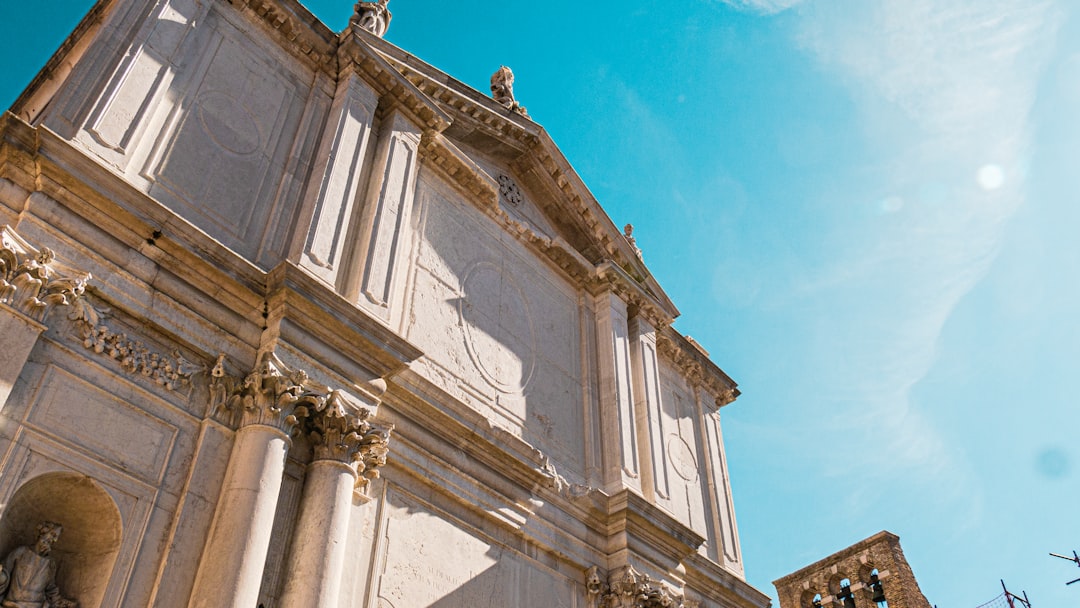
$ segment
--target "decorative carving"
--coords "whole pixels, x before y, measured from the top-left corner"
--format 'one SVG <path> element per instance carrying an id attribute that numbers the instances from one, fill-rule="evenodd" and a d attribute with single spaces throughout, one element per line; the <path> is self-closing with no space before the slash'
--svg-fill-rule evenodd
<path id="1" fill-rule="evenodd" d="M 587 498 L 600 491 L 597 488 L 575 483 L 571 483 L 559 473 L 549 457 L 536 448 L 535 452 L 541 461 L 540 465 L 534 469 L 544 478 L 543 486 L 552 490 L 565 498 L 576 500 Z"/>
<path id="2" fill-rule="evenodd" d="M 308 409 L 302 426 L 312 443 L 315 460 L 336 460 L 351 465 L 357 473 L 356 490 L 365 491 L 370 480 L 379 478 L 379 467 L 385 465 L 392 426 L 378 427 L 370 423 L 371 410 L 348 403 L 340 392 L 335 390 L 330 392 L 324 400 Z"/>
<path id="3" fill-rule="evenodd" d="M 715 399 L 718 407 L 722 407 L 734 401 L 739 394 L 733 382 L 723 372 L 718 370 L 698 348 L 688 348 L 684 347 L 662 332 L 657 332 L 657 350 L 658 354 L 668 359 L 680 370 L 681 374 L 690 384 L 704 387 Z"/>
<path id="4" fill-rule="evenodd" d="M 627 241 L 635 253 L 639 260 L 643 259 L 641 249 L 636 246 L 636 239 L 632 236 L 634 228 L 633 225 L 628 223 L 624 227 L 624 235 Z"/>
<path id="5" fill-rule="evenodd" d="M 586 571 L 586 583 L 587 597 L 591 608 L 697 608 L 698 602 L 686 599 L 681 595 L 674 592 L 664 583 L 652 580 L 648 575 L 639 573 L 631 566 L 627 565 L 610 574 L 607 584 L 603 582 L 598 568 L 594 566 Z"/>
<path id="6" fill-rule="evenodd" d="M 168 355 L 153 351 L 143 343 L 129 338 L 126 334 L 115 332 L 101 321 L 102 314 L 89 303 L 86 298 L 81 298 L 75 303 L 69 316 L 78 329 L 84 347 L 100 354 L 104 354 L 119 362 L 122 368 L 129 373 L 138 373 L 169 390 L 175 390 L 182 386 L 190 386 L 192 375 L 206 370 L 206 366 L 198 366 L 184 358 L 177 349 Z"/>
<path id="7" fill-rule="evenodd" d="M 54 306 L 69 306 L 81 297 L 91 277 L 90 273 L 76 273 L 66 276 L 59 269 L 53 252 L 49 248 L 36 249 L 16 234 L 9 226 L 4 225 L 0 242 L 0 303 L 6 304 L 40 323 Z"/>
<path id="8" fill-rule="evenodd" d="M 329 392 L 326 388 L 310 382 L 306 373 L 301 370 L 290 370 L 272 352 L 261 356 L 261 363 L 249 374 L 241 380 L 225 374 L 223 365 L 224 357 L 220 357 L 211 372 L 211 394 L 215 411 L 232 417 L 232 421 L 238 428 L 255 424 L 275 427 L 290 434 L 302 418 L 310 412 L 323 408 Z"/>
<path id="9" fill-rule="evenodd" d="M 0 598 L 4 607 L 33 608 L 78 608 L 77 602 L 63 598 L 60 593 L 55 581 L 57 564 L 49 555 L 53 546 L 59 538 L 62 531 L 62 525 L 52 522 L 43 522 L 37 526 L 37 540 L 33 547 L 20 546 L 6 556 L 0 569 Z"/>
<path id="10" fill-rule="evenodd" d="M 374 2 L 362 1 L 357 3 L 354 7 L 355 11 L 351 21 L 357 27 L 379 37 L 383 37 L 387 31 L 392 15 L 388 8 L 388 0 L 378 0 Z"/>
<path id="11" fill-rule="evenodd" d="M 500 196 L 503 201 L 510 206 L 517 207 L 522 203 L 524 199 L 523 195 L 513 179 L 506 175 L 499 175 L 498 179 Z"/>
<path id="12" fill-rule="evenodd" d="M 525 117 L 529 117 L 526 108 L 515 100 L 513 90 L 514 76 L 512 70 L 505 66 L 501 66 L 492 76 L 490 80 L 490 85 L 493 99 L 508 109 Z"/>

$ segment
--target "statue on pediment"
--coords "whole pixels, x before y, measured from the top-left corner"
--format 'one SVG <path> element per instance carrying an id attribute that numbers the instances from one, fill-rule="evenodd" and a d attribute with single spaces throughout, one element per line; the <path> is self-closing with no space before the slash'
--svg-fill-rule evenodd
<path id="1" fill-rule="evenodd" d="M 379 37 L 383 37 L 387 31 L 392 15 L 388 8 L 388 0 L 379 0 L 375 1 L 360 1 L 355 6 L 355 12 L 351 22 L 356 26 Z"/>
<path id="2" fill-rule="evenodd" d="M 523 116 L 528 117 L 527 109 L 515 100 L 513 91 L 514 75 L 511 69 L 505 66 L 501 66 L 492 76 L 490 80 L 490 85 L 493 99 L 498 103 L 510 110 Z"/>
<path id="3" fill-rule="evenodd" d="M 77 608 L 77 602 L 61 597 L 55 579 L 57 564 L 49 555 L 53 546 L 59 538 L 62 531 L 62 525 L 52 522 L 43 522 L 37 526 L 37 539 L 33 547 L 27 546 L 17 547 L 6 556 L 0 568 L 0 608 Z"/>

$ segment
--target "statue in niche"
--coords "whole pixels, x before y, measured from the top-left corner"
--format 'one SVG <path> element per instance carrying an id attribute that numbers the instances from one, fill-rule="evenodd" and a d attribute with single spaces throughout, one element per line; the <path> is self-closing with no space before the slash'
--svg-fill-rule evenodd
<path id="1" fill-rule="evenodd" d="M 373 2 L 365 1 L 358 2 L 354 7 L 355 11 L 352 21 L 356 26 L 379 37 L 383 37 L 388 28 L 392 15 L 388 8 L 388 0 L 378 0 Z"/>
<path id="2" fill-rule="evenodd" d="M 514 75 L 511 69 L 505 66 L 501 66 L 492 76 L 490 80 L 490 85 L 492 96 L 495 101 L 508 109 L 525 117 L 528 117 L 527 109 L 515 100 L 513 91 Z"/>
<path id="3" fill-rule="evenodd" d="M 62 531 L 62 525 L 52 522 L 43 522 L 37 526 L 37 539 L 33 547 L 21 546 L 10 552 L 5 558 L 0 569 L 0 608 L 78 608 L 77 602 L 62 597 L 55 582 L 57 562 L 49 557 L 52 547 L 58 540 Z"/>

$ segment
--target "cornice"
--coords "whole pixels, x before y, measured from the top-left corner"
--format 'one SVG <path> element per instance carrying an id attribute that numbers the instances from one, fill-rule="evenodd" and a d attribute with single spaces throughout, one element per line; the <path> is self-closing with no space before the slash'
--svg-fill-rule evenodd
<path id="1" fill-rule="evenodd" d="M 706 539 L 639 495 L 629 490 L 623 490 L 608 497 L 607 514 L 607 538 L 612 545 L 608 547 L 609 555 L 628 548 L 632 554 L 650 557 L 664 570 L 675 570 L 685 559 L 694 554 Z"/>
<path id="2" fill-rule="evenodd" d="M 595 280 L 590 290 L 595 293 L 608 289 L 616 293 L 627 303 L 629 307 L 649 321 L 656 329 L 660 330 L 670 326 L 678 312 L 670 309 L 650 291 L 621 267 L 609 260 L 600 264 L 596 268 Z"/>
<path id="3" fill-rule="evenodd" d="M 672 327 L 667 327 L 657 333 L 657 352 L 676 366 L 684 378 L 693 385 L 702 387 L 714 397 L 718 408 L 732 403 L 740 394 L 736 383 L 721 369 L 697 346 Z"/>
<path id="4" fill-rule="evenodd" d="M 381 96 L 380 107 L 398 107 L 415 117 L 417 124 L 424 130 L 443 132 L 451 123 L 452 119 L 441 107 L 406 78 L 381 55 L 372 48 L 372 44 L 379 44 L 381 39 L 365 31 L 355 27 L 350 27 L 341 34 L 341 40 L 337 52 L 339 68 L 342 72 L 353 68 Z"/>
<path id="5" fill-rule="evenodd" d="M 335 52 L 338 43 L 336 35 L 296 0 L 228 0 L 228 2 L 239 10 L 252 15 L 278 37 L 281 44 L 295 55 L 309 61 L 318 69 L 333 71 Z"/>

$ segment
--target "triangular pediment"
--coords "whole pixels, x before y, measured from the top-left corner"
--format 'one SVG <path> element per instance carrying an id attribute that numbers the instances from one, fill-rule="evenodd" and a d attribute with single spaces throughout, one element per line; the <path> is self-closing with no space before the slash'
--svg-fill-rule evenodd
<path id="1" fill-rule="evenodd" d="M 679 315 L 678 310 L 652 276 L 634 247 L 608 216 L 546 131 L 534 121 L 508 109 L 487 96 L 379 38 L 362 39 L 411 86 L 408 90 L 420 93 L 448 119 L 447 125 L 435 127 L 436 133 L 429 133 L 428 150 L 437 149 L 437 163 L 466 190 L 477 195 L 481 204 L 492 208 L 535 233 L 536 238 L 562 243 L 594 270 L 605 264 L 614 264 L 655 307 L 666 324 Z"/>

